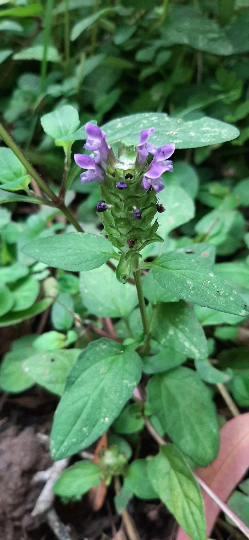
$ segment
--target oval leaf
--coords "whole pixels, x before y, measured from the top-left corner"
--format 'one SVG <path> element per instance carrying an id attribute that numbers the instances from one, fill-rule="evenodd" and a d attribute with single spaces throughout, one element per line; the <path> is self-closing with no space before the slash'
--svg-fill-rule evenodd
<path id="1" fill-rule="evenodd" d="M 90 488 L 97 486 L 101 483 L 101 473 L 100 469 L 97 464 L 93 463 L 90 461 L 80 461 L 68 468 L 61 474 L 59 478 L 55 483 L 53 488 L 53 492 L 58 496 L 64 499 L 70 499 L 79 500 L 83 494 L 87 493 Z"/>

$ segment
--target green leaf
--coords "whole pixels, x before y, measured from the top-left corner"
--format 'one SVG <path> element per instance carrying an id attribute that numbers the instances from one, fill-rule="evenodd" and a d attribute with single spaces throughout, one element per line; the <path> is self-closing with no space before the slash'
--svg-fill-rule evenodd
<path id="1" fill-rule="evenodd" d="M 243 11 L 237 15 L 235 22 L 226 27 L 226 32 L 229 39 L 232 45 L 233 50 L 233 54 L 237 54 L 247 52 L 249 51 L 249 38 L 248 33 L 249 15 L 248 10 Z"/>
<path id="2" fill-rule="evenodd" d="M 14 263 L 13 265 L 1 267 L 0 270 L 0 281 L 2 281 L 6 283 L 11 283 L 16 281 L 28 275 L 29 271 L 27 267 L 22 265 L 18 263 Z"/>
<path id="3" fill-rule="evenodd" d="M 233 191 L 233 195 L 234 194 L 239 197 L 239 204 L 244 207 L 245 205 L 245 207 L 249 206 L 249 178 L 246 178 L 242 180 L 234 187 Z"/>
<path id="4" fill-rule="evenodd" d="M 39 349 L 47 351 L 51 351 L 61 349 L 65 347 L 66 339 L 66 338 L 65 334 L 57 332 L 52 330 L 44 333 L 42 335 L 38 336 L 34 342 L 34 348 Z"/>
<path id="5" fill-rule="evenodd" d="M 44 130 L 48 135 L 54 139 L 57 145 L 61 145 L 61 141 L 63 141 L 66 136 L 71 136 L 78 128 L 80 124 L 78 111 L 70 105 L 66 105 L 58 109 L 41 117 L 41 123 Z M 71 143 L 75 140 L 72 136 Z"/>
<path id="6" fill-rule="evenodd" d="M 0 318 L 0 327 L 3 327 L 13 325 L 42 313 L 44 311 L 50 306 L 53 301 L 54 300 L 46 298 L 39 301 L 34 304 L 29 308 L 24 310 L 13 312 L 9 312 L 1 317 Z"/>
<path id="7" fill-rule="evenodd" d="M 116 434 L 112 433 L 111 433 L 109 434 L 108 435 L 108 446 L 115 446 L 118 448 L 118 452 L 124 454 L 128 461 L 131 458 L 132 454 L 132 449 L 128 442 L 127 443 L 126 439 Z"/>
<path id="8" fill-rule="evenodd" d="M 163 349 L 159 352 L 153 356 L 145 357 L 143 365 L 143 372 L 147 374 L 160 373 L 164 372 L 179 366 L 186 361 L 186 356 L 168 347 Z"/>
<path id="9" fill-rule="evenodd" d="M 7 392 L 13 393 L 17 393 L 22 392 L 28 389 L 34 385 L 34 381 L 30 375 L 26 373 L 23 366 L 23 362 L 30 356 L 34 354 L 34 350 L 31 343 L 27 344 L 23 343 L 23 337 L 14 343 L 15 349 L 5 355 L 1 366 L 0 379 L 0 385 L 3 390 Z"/>
<path id="10" fill-rule="evenodd" d="M 243 321 L 246 318 L 233 315 L 228 313 L 218 312 L 218 311 L 196 305 L 194 308 L 197 317 L 202 326 L 208 326 L 222 324 L 227 324 L 236 325 Z"/>
<path id="11" fill-rule="evenodd" d="M 136 404 L 132 404 L 123 409 L 123 410 L 119 416 L 114 422 L 113 426 L 116 432 L 120 434 L 128 434 L 135 433 L 142 430 L 144 426 L 144 420 L 142 414 L 142 410 L 140 406 Z"/>
<path id="12" fill-rule="evenodd" d="M 13 57 L 14 60 L 33 60 L 42 61 L 44 52 L 44 47 L 42 44 L 39 44 L 28 47 L 15 54 Z M 59 63 L 61 60 L 61 58 L 58 51 L 53 45 L 49 45 L 47 51 L 47 61 L 50 62 Z"/>
<path id="13" fill-rule="evenodd" d="M 175 252 L 171 253 L 165 254 L 158 258 L 153 264 L 152 270 L 155 281 L 162 287 L 177 294 L 180 298 L 202 306 L 237 315 L 244 316 L 249 315 L 247 306 L 237 292 L 227 285 L 223 279 L 206 270 L 201 264 L 195 260 L 189 261 L 188 255 Z"/>
<path id="14" fill-rule="evenodd" d="M 227 383 L 231 378 L 231 376 L 226 373 L 224 373 L 215 368 L 207 361 L 195 361 L 195 365 L 197 372 L 202 380 L 210 384 L 212 384 Z"/>
<path id="15" fill-rule="evenodd" d="M 152 413 L 158 416 L 159 420 L 166 432 L 174 443 L 185 453 L 189 456 L 199 465 L 205 467 L 211 463 L 217 456 L 219 445 L 219 430 L 216 412 L 209 391 L 196 372 L 186 367 L 179 367 L 163 374 L 154 375 L 150 380 L 147 386 L 147 394 L 149 403 Z"/>
<path id="16" fill-rule="evenodd" d="M 180 451 L 172 444 L 161 447 L 159 454 L 151 461 L 148 464 L 148 475 L 152 485 L 158 495 L 181 526 L 193 540 L 206 540 L 206 525 L 204 511 L 204 506 L 200 489 L 188 465 Z"/>
<path id="17" fill-rule="evenodd" d="M 7 19 L 5 20 L 0 22 L 0 31 L 4 31 L 13 33 L 18 32 L 23 32 L 23 26 L 17 22 L 16 21 L 8 20 Z"/>
<path id="18" fill-rule="evenodd" d="M 42 10 L 42 5 L 39 3 L 33 3 L 32 5 L 26 6 L 15 7 L 8 9 L 2 10 L 0 13 L 0 17 L 7 17 L 11 16 L 16 17 L 33 17 L 38 16 L 41 14 Z"/>
<path id="19" fill-rule="evenodd" d="M 164 347 L 169 347 L 190 358 L 193 358 L 197 360 L 206 359 L 208 355 L 207 342 L 201 326 L 195 316 L 193 309 L 182 301 L 176 303 L 162 304 L 157 308 L 152 329 L 152 336 Z"/>
<path id="20" fill-rule="evenodd" d="M 152 486 L 152 483 L 149 478 L 148 475 L 147 461 L 144 459 L 139 459 L 132 462 L 125 477 L 125 484 L 126 488 L 134 493 L 138 498 L 143 499 L 155 499 L 159 497 Z"/>
<path id="21" fill-rule="evenodd" d="M 87 447 L 105 432 L 120 412 L 135 388 L 141 377 L 141 361 L 139 357 L 134 351 L 124 350 L 122 346 L 102 337 L 101 339 L 91 343 L 80 355 L 68 378 L 64 394 L 55 413 L 51 436 L 51 455 L 53 459 L 61 459 L 65 456 L 69 456 Z"/>
<path id="22" fill-rule="evenodd" d="M 111 243 L 103 237 L 91 234 L 81 233 L 64 233 L 59 235 L 42 238 L 25 245 L 22 249 L 23 253 L 52 267 L 59 268 L 70 271 L 91 270 L 101 266 L 110 259 L 113 253 L 113 248 Z"/>
<path id="23" fill-rule="evenodd" d="M 227 282 L 230 286 L 237 288 L 242 288 L 249 290 L 249 266 L 246 262 L 242 261 L 235 262 L 231 262 L 223 263 L 216 264 L 214 269 L 217 274 Z"/>
<path id="24" fill-rule="evenodd" d="M 60 292 L 67 293 L 74 295 L 78 293 L 79 291 L 79 279 L 78 277 L 73 275 L 74 274 L 63 273 L 63 274 L 59 276 L 57 281 Z"/>
<path id="25" fill-rule="evenodd" d="M 98 486 L 101 482 L 102 474 L 98 465 L 89 461 L 80 461 L 71 466 L 64 471 L 62 473 L 59 478 L 55 483 L 53 487 L 53 492 L 58 496 L 65 500 L 69 499 L 78 500 L 93 487 Z"/>
<path id="26" fill-rule="evenodd" d="M 180 300 L 179 295 L 175 294 L 171 291 L 165 289 L 158 284 L 155 280 L 152 271 L 149 271 L 146 276 L 142 277 L 142 284 L 144 296 L 153 304 L 156 304 L 162 302 L 176 302 Z"/>
<path id="27" fill-rule="evenodd" d="M 81 351 L 80 349 L 72 349 L 68 350 L 65 350 L 45 352 L 35 352 L 23 364 L 26 375 L 27 374 L 38 384 L 50 392 L 60 396 L 62 395 L 65 387 L 67 377 L 78 357 Z"/>
<path id="28" fill-rule="evenodd" d="M 0 317 L 4 315 L 9 312 L 13 305 L 14 301 L 14 299 L 11 292 L 7 286 L 3 283 L 0 282 Z"/>
<path id="29" fill-rule="evenodd" d="M 231 497 L 228 499 L 227 504 L 232 511 L 244 522 L 247 527 L 249 527 L 249 496 L 242 493 L 238 491 L 234 491 Z"/>
<path id="30" fill-rule="evenodd" d="M 190 197 L 194 199 L 197 195 L 199 182 L 198 176 L 193 166 L 192 166 L 184 161 L 174 161 L 174 171 L 169 174 L 165 173 L 162 175 L 165 186 L 178 186 L 182 188 L 187 192 Z"/>
<path id="31" fill-rule="evenodd" d="M 82 301 L 89 311 L 91 313 L 101 317 L 127 317 L 136 306 L 138 301 L 135 287 L 129 283 L 121 284 L 117 279 L 114 272 L 109 267 L 105 266 L 88 272 L 81 272 L 80 277 L 80 289 Z"/>
<path id="32" fill-rule="evenodd" d="M 17 194 L 19 193 L 14 193 L 6 191 L 0 189 L 0 203 L 13 202 L 23 202 L 29 204 L 33 203 L 36 204 L 41 204 L 41 200 L 37 197 L 34 196 L 30 197 L 22 195 Z"/>
<path id="33" fill-rule="evenodd" d="M 39 288 L 40 290 L 39 284 L 37 280 L 31 276 L 29 276 L 17 281 L 14 285 L 11 286 L 12 295 L 13 295 L 14 304 L 11 311 L 15 312 L 27 309 L 33 305 L 39 293 Z"/>
<path id="34" fill-rule="evenodd" d="M 196 120 L 186 122 L 180 119 L 171 118 L 164 113 L 141 113 L 113 120 L 101 127 L 106 132 L 108 144 L 113 144 L 117 142 L 121 142 L 127 145 L 136 145 L 139 143 L 141 130 L 155 126 L 157 131 L 150 137 L 150 142 L 158 146 L 162 146 L 171 143 L 175 143 L 177 148 L 195 148 L 224 142 L 238 137 L 239 131 L 233 126 L 212 118 L 206 117 Z"/>
<path id="35" fill-rule="evenodd" d="M 83 32 L 98 20 L 107 15 L 111 13 L 113 13 L 117 10 L 114 8 L 107 8 L 96 12 L 89 16 L 77 22 L 72 29 L 70 39 L 73 41 L 77 39 Z"/>
<path id="36" fill-rule="evenodd" d="M 165 211 L 157 216 L 157 220 L 159 224 L 157 232 L 163 239 L 171 231 L 175 229 L 182 224 L 187 222 L 194 217 L 195 213 L 194 205 L 192 199 L 184 189 L 176 185 L 169 185 L 157 196 L 159 204 L 161 204 L 165 207 Z"/>
<path id="37" fill-rule="evenodd" d="M 22 189 L 30 183 L 31 179 L 27 174 L 26 170 L 19 160 L 12 151 L 8 148 L 0 147 L 0 158 L 1 180 L 1 187 L 7 189 L 11 189 L 15 190 Z"/>
<path id="38" fill-rule="evenodd" d="M 232 379 L 231 384 L 231 389 L 233 397 L 238 404 L 242 407 L 248 407 L 249 405 L 249 368 L 244 370 L 244 371 L 240 373 L 236 373 Z M 247 362 L 248 360 L 248 355 L 247 357 Z"/>
<path id="39" fill-rule="evenodd" d="M 58 330 L 68 330 L 72 327 L 74 320 L 73 314 L 74 312 L 74 304 L 73 300 L 70 295 L 71 294 L 65 293 L 61 293 L 57 296 L 57 300 L 54 303 L 52 307 L 51 314 L 52 323 L 54 327 Z"/>
<path id="40" fill-rule="evenodd" d="M 5 49 L 0 51 L 0 64 L 1 64 L 12 54 L 13 50 L 11 49 Z"/>

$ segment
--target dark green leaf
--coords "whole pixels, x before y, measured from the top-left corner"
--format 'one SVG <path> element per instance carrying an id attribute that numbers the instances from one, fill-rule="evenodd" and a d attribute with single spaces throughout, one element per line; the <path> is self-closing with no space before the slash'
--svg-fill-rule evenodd
<path id="1" fill-rule="evenodd" d="M 147 461 L 144 459 L 139 459 L 132 462 L 125 477 L 125 484 L 126 488 L 134 493 L 138 498 L 143 499 L 154 499 L 158 498 L 158 494 L 154 490 L 151 482 L 148 476 Z"/>
<path id="2" fill-rule="evenodd" d="M 50 306 L 53 301 L 54 300 L 46 298 L 39 301 L 34 304 L 29 308 L 24 310 L 13 312 L 12 311 L 0 317 L 0 327 L 4 327 L 16 324 L 24 320 L 28 319 L 37 315 L 44 311 Z"/>
<path id="3" fill-rule="evenodd" d="M 186 361 L 186 356 L 180 353 L 173 349 L 169 348 L 165 348 L 153 356 L 145 357 L 143 365 L 143 370 L 145 374 L 161 373 L 169 370 L 179 366 Z"/>
<path id="4" fill-rule="evenodd" d="M 142 414 L 142 410 L 140 406 L 136 404 L 132 404 L 125 408 L 124 409 L 119 416 L 115 421 L 113 426 L 116 432 L 120 434 L 129 434 L 137 432 L 142 430 L 144 426 L 144 420 Z"/>
<path id="5" fill-rule="evenodd" d="M 93 487 L 98 486 L 101 482 L 102 475 L 100 469 L 97 464 L 93 463 L 90 461 L 80 461 L 65 470 L 60 476 L 58 480 L 54 483 L 53 491 L 55 494 L 63 499 L 69 499 L 78 500 Z"/>
<path id="6" fill-rule="evenodd" d="M 0 283 L 0 318 L 4 315 L 9 312 L 12 307 L 14 302 L 14 298 L 11 292 L 7 286 L 3 283 Z"/>

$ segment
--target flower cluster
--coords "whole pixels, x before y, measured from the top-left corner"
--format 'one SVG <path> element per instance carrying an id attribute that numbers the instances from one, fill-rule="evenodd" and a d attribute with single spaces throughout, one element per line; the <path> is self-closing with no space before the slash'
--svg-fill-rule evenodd
<path id="1" fill-rule="evenodd" d="M 141 188 L 147 190 L 152 187 L 157 194 L 164 188 L 161 176 L 164 172 L 173 172 L 173 166 L 172 161 L 168 159 L 173 153 L 175 149 L 175 144 L 169 144 L 158 148 L 153 144 L 148 142 L 148 138 L 155 132 L 155 128 L 144 129 L 140 134 L 140 141 L 136 148 L 138 165 L 143 171 L 143 175 L 141 181 Z M 104 183 L 107 157 L 110 149 L 106 142 L 106 134 L 97 126 L 87 122 L 85 127 L 87 138 L 84 148 L 92 152 L 90 156 L 79 154 L 74 155 L 75 162 L 83 169 L 87 170 L 80 175 L 82 184 L 96 180 L 100 183 Z M 116 189 L 123 190 L 127 188 L 127 182 L 123 181 L 116 182 Z M 150 153 L 154 157 L 145 171 L 146 163 Z"/>

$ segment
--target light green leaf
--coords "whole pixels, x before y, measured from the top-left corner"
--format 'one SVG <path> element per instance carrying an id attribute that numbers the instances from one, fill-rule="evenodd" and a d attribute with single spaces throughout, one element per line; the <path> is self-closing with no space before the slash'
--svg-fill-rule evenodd
<path id="1" fill-rule="evenodd" d="M 59 235 L 42 238 L 25 245 L 22 249 L 23 253 L 50 266 L 74 272 L 82 270 L 91 270 L 101 266 L 110 259 L 113 253 L 113 248 L 111 243 L 103 237 L 91 234 L 81 233 L 64 233 Z"/>
<path id="2" fill-rule="evenodd" d="M 166 113 L 141 113 L 113 120 L 101 127 L 107 134 L 107 140 L 108 144 L 119 142 L 129 145 L 136 145 L 139 143 L 141 130 L 152 127 L 156 128 L 155 132 L 150 138 L 150 142 L 158 146 L 162 146 L 171 143 L 175 143 L 177 148 L 194 148 L 216 144 L 235 139 L 239 134 L 238 129 L 231 125 L 208 117 L 186 122 L 180 119 L 170 118 Z"/>
<path id="3" fill-rule="evenodd" d="M 164 173 L 162 177 L 163 177 L 163 183 L 167 186 L 178 186 L 184 189 L 188 194 L 191 198 L 195 198 L 197 194 L 198 190 L 199 181 L 198 176 L 193 166 L 192 166 L 184 161 L 174 161 L 174 170 L 171 174 Z"/>
<path id="4" fill-rule="evenodd" d="M 7 19 L 0 22 L 0 31 L 4 31 L 14 33 L 19 32 L 23 32 L 23 26 L 17 22 L 16 21 L 8 20 Z"/>
<path id="5" fill-rule="evenodd" d="M 160 373 L 164 372 L 179 366 L 186 361 L 186 356 L 180 353 L 173 349 L 166 347 L 159 352 L 153 356 L 145 357 L 143 365 L 143 372 L 147 374 Z"/>
<path id="6" fill-rule="evenodd" d="M 221 278 L 208 271 L 194 259 L 190 262 L 187 255 L 175 252 L 171 253 L 165 254 L 158 258 L 153 264 L 152 270 L 154 279 L 162 287 L 177 294 L 181 298 L 187 301 L 195 303 L 202 306 L 237 315 L 245 316 L 249 314 L 247 306 L 242 298 Z"/>
<path id="7" fill-rule="evenodd" d="M 53 492 L 58 496 L 65 500 L 69 499 L 78 500 L 93 487 L 98 486 L 101 482 L 102 474 L 100 469 L 98 465 L 89 461 L 81 461 L 76 463 L 68 468 L 61 474 L 59 478 L 55 483 L 53 488 Z"/>
<path id="8" fill-rule="evenodd" d="M 0 327 L 3 327 L 13 325 L 42 313 L 44 311 L 50 306 L 53 301 L 54 300 L 46 298 L 39 301 L 34 304 L 29 308 L 24 310 L 13 312 L 9 312 L 1 317 L 0 318 Z"/>
<path id="9" fill-rule="evenodd" d="M 14 263 L 14 264 L 7 266 L 1 267 L 0 270 L 0 281 L 2 281 L 6 283 L 9 283 L 14 282 L 28 275 L 29 271 L 27 267 L 22 265 L 18 263 Z"/>
<path id="10" fill-rule="evenodd" d="M 118 450 L 118 452 L 124 454 L 127 460 L 131 460 L 130 459 L 132 455 L 132 449 L 128 442 L 127 443 L 126 439 L 116 434 L 112 433 L 108 434 L 108 446 L 116 446 Z"/>
<path id="11" fill-rule="evenodd" d="M 158 495 L 153 488 L 150 480 L 148 476 L 147 461 L 144 459 L 139 459 L 132 462 L 125 477 L 125 484 L 126 488 L 134 493 L 138 498 L 143 499 L 154 499 L 158 498 Z"/>
<path id="12" fill-rule="evenodd" d="M 56 145 L 61 140 L 63 141 L 65 137 L 70 135 L 74 133 L 78 128 L 80 124 L 78 111 L 70 105 L 66 105 L 57 109 L 52 112 L 42 116 L 41 121 L 42 126 L 45 132 L 56 141 Z M 72 142 L 77 139 L 72 138 L 71 141 Z"/>
<path id="13" fill-rule="evenodd" d="M 4 315 L 9 312 L 13 305 L 14 301 L 14 299 L 11 292 L 7 286 L 4 283 L 0 282 L 0 317 Z"/>
<path id="14" fill-rule="evenodd" d="M 52 330 L 44 333 L 42 335 L 38 336 L 34 342 L 34 347 L 37 349 L 46 350 L 44 351 L 49 351 L 61 349 L 65 347 L 66 338 L 65 334 L 57 332 Z"/>
<path id="15" fill-rule="evenodd" d="M 64 394 L 55 413 L 51 436 L 51 455 L 53 459 L 61 459 L 87 447 L 105 432 L 120 412 L 135 388 L 141 377 L 141 361 L 139 357 L 134 351 L 124 350 L 122 346 L 108 339 L 102 338 L 91 343 L 80 355 L 68 378 Z"/>
<path id="16" fill-rule="evenodd" d="M 11 16 L 16 17 L 35 17 L 40 15 L 42 11 L 42 7 L 41 3 L 33 3 L 33 4 L 25 6 L 15 7 L 8 9 L 2 10 L 0 13 L 0 17 L 7 17 Z"/>
<path id="17" fill-rule="evenodd" d="M 238 491 L 234 491 L 230 498 L 228 499 L 227 504 L 232 511 L 244 522 L 247 527 L 249 527 L 249 496 L 242 493 Z"/>
<path id="18" fill-rule="evenodd" d="M 34 354 L 34 350 L 31 344 L 25 344 L 20 341 L 22 340 L 17 340 L 15 350 L 8 353 L 4 356 L 3 361 L 1 366 L 0 379 L 0 385 L 3 390 L 7 392 L 13 393 L 17 393 L 22 392 L 26 390 L 34 385 L 34 381 L 29 374 L 25 372 L 23 366 L 23 362 L 28 358 Z"/>
<path id="19" fill-rule="evenodd" d="M 39 291 L 39 284 L 37 280 L 31 276 L 29 276 L 17 281 L 14 285 L 11 286 L 12 295 L 13 295 L 14 304 L 11 311 L 15 312 L 27 309 L 33 305 L 38 295 Z"/>
<path id="20" fill-rule="evenodd" d="M 208 326 L 222 324 L 227 324 L 236 325 L 243 321 L 246 318 L 230 314 L 221 312 L 204 307 L 198 306 L 194 306 L 194 310 L 199 321 L 203 326 Z"/>
<path id="21" fill-rule="evenodd" d="M 41 204 L 41 202 L 39 198 L 34 196 L 29 197 L 27 196 L 17 194 L 19 193 L 14 193 L 6 191 L 0 189 L 0 203 L 13 202 L 24 202 L 28 204 L 34 203 L 35 204 Z"/>
<path id="22" fill-rule="evenodd" d="M 117 10 L 114 8 L 107 8 L 96 12 L 89 16 L 77 22 L 72 29 L 70 37 L 72 41 L 76 40 L 83 32 L 98 20 L 106 15 L 111 14 L 109 13 L 113 13 Z"/>
<path id="23" fill-rule="evenodd" d="M 220 371 L 214 367 L 207 361 L 201 361 L 195 361 L 195 365 L 197 372 L 202 380 L 210 384 L 212 384 L 227 383 L 231 378 L 231 376 L 226 373 L 224 373 Z"/>
<path id="24" fill-rule="evenodd" d="M 233 195 L 234 194 L 239 197 L 239 202 L 241 206 L 245 207 L 249 206 L 249 178 L 246 178 L 242 180 L 234 187 L 233 191 Z"/>
<path id="25" fill-rule="evenodd" d="M 195 228 L 196 232 L 200 235 L 206 235 L 208 231 L 207 240 L 211 243 L 217 246 L 217 254 L 222 255 L 228 255 L 233 253 L 238 250 L 240 243 L 242 244 L 243 237 L 245 233 L 245 221 L 243 215 L 237 210 L 226 208 L 221 204 L 219 207 L 205 215 L 196 225 Z"/>
<path id="26" fill-rule="evenodd" d="M 231 286 L 239 289 L 240 288 L 249 290 L 249 266 L 246 262 L 242 261 L 234 262 L 220 263 L 215 265 L 214 271 L 222 278 Z"/>
<path id="27" fill-rule="evenodd" d="M 45 352 L 41 351 L 39 352 L 34 350 L 32 355 L 23 363 L 23 367 L 26 373 L 38 384 L 54 394 L 61 396 L 63 393 L 68 375 L 81 351 L 80 349 L 68 349 L 70 350 L 65 350 Z"/>
<path id="28" fill-rule="evenodd" d="M 180 300 L 179 296 L 171 291 L 165 289 L 158 284 L 155 280 L 152 271 L 149 271 L 146 276 L 142 277 L 142 284 L 144 295 L 152 304 L 163 302 L 176 302 Z"/>
<path id="29" fill-rule="evenodd" d="M 135 433 L 142 430 L 144 426 L 144 420 L 142 414 L 142 410 L 140 406 L 136 404 L 132 404 L 124 408 L 120 415 L 114 422 L 113 426 L 116 432 L 120 434 L 128 434 Z"/>
<path id="30" fill-rule="evenodd" d="M 174 349 L 187 357 L 199 360 L 205 359 L 208 355 L 207 342 L 201 326 L 195 317 L 193 309 L 182 301 L 176 303 L 162 304 L 157 308 L 152 329 L 152 336 L 164 347 L 168 347 Z"/>
<path id="31" fill-rule="evenodd" d="M 164 190 L 157 196 L 159 204 L 162 204 L 165 208 L 165 212 L 158 214 L 157 219 L 159 226 L 157 233 L 164 238 L 168 233 L 184 223 L 185 223 L 194 217 L 195 213 L 194 205 L 192 199 L 185 190 L 178 186 L 171 184 L 173 185 L 166 186 Z"/>
<path id="32" fill-rule="evenodd" d="M 1 229 L 11 221 L 11 213 L 7 208 L 1 207 L 0 208 L 0 229 Z"/>
<path id="33" fill-rule="evenodd" d="M 13 59 L 17 61 L 20 60 L 33 60 L 42 61 L 44 52 L 44 46 L 41 44 L 37 44 L 26 48 L 17 53 L 13 56 Z M 61 59 L 60 55 L 58 51 L 53 45 L 49 45 L 47 51 L 47 61 L 49 62 L 60 63 Z"/>
<path id="34" fill-rule="evenodd" d="M 72 297 L 67 293 L 62 292 L 57 296 L 57 300 L 53 304 L 51 312 L 51 317 L 53 326 L 58 330 L 68 330 L 72 327 L 74 320 L 73 314 L 74 312 L 74 303 Z"/>
<path id="35" fill-rule="evenodd" d="M 114 272 L 109 267 L 106 266 L 87 272 L 81 272 L 80 277 L 80 289 L 82 301 L 89 311 L 89 312 L 102 317 L 127 317 L 136 306 L 138 301 L 135 287 L 129 283 L 121 284 L 117 279 Z"/>
<path id="36" fill-rule="evenodd" d="M 173 445 L 162 446 L 159 453 L 152 461 L 148 462 L 148 475 L 152 485 L 158 495 L 181 526 L 193 540 L 206 540 L 206 526 L 203 502 L 200 489 L 188 465 L 180 451 Z"/>
<path id="37" fill-rule="evenodd" d="M 12 151 L 8 148 L 0 147 L 0 167 L 1 173 L 0 180 L 2 188 L 13 190 L 23 189 L 23 187 L 28 185 L 31 180 L 32 179 L 28 176 L 24 167 Z"/>
<path id="38" fill-rule="evenodd" d="M 159 420 L 166 432 L 174 443 L 185 453 L 191 457 L 196 463 L 204 467 L 210 464 L 217 456 L 219 445 L 219 431 L 217 417 L 214 405 L 209 391 L 196 372 L 186 367 L 179 367 L 163 374 L 154 375 L 150 380 L 147 386 L 147 393 L 149 404 L 152 414 L 158 415 Z"/>
<path id="39" fill-rule="evenodd" d="M 1 64 L 12 54 L 13 50 L 11 49 L 5 49 L 0 51 L 0 64 Z"/>

